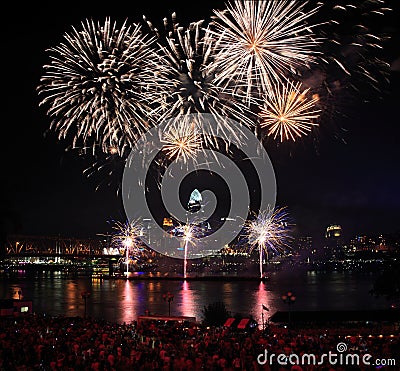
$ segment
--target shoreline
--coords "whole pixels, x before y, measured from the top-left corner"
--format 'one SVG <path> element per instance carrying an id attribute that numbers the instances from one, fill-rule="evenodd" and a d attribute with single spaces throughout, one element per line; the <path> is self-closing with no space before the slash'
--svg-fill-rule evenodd
<path id="1" fill-rule="evenodd" d="M 263 277 L 263 278 L 251 276 L 190 276 L 185 278 L 182 276 L 162 276 L 136 275 L 127 277 L 123 276 L 102 276 L 101 279 L 114 280 L 160 280 L 183 281 L 254 281 L 265 282 L 270 280 L 270 277 Z"/>

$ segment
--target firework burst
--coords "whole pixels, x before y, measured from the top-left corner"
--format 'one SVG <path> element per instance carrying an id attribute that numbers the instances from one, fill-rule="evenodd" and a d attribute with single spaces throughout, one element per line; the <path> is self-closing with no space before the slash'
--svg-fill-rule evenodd
<path id="1" fill-rule="evenodd" d="M 228 117 L 236 120 L 250 127 L 254 126 L 254 113 L 245 105 L 241 103 L 240 97 L 222 89 L 213 83 L 215 76 L 214 71 L 210 68 L 214 53 L 215 42 L 209 35 L 203 20 L 190 23 L 188 27 L 180 26 L 176 21 L 176 16 L 174 12 L 171 22 L 164 18 L 164 32 L 160 32 L 151 22 L 145 19 L 148 25 L 157 37 L 160 57 L 159 61 L 160 65 L 158 69 L 163 72 L 157 77 L 160 83 L 159 90 L 164 99 L 160 107 L 153 110 L 160 115 L 160 119 L 167 119 L 174 118 L 180 121 L 185 115 L 194 114 L 211 113 L 220 117 Z M 218 131 L 231 135 L 236 135 L 230 129 L 229 124 L 221 119 Z M 203 139 L 215 145 L 213 138 L 216 133 L 210 133 Z"/>
<path id="2" fill-rule="evenodd" d="M 129 273 L 130 255 L 136 254 L 140 252 L 140 237 L 143 236 L 143 227 L 139 220 L 132 220 L 134 221 L 122 223 L 118 221 L 114 223 L 112 227 L 114 231 L 113 236 L 112 234 L 111 244 L 117 247 L 121 251 L 125 251 L 126 276 L 128 277 Z"/>
<path id="3" fill-rule="evenodd" d="M 244 236 L 249 246 L 248 250 L 250 254 L 255 249 L 259 249 L 259 262 L 261 279 L 263 276 L 263 254 L 265 253 L 268 260 L 269 251 L 276 253 L 281 253 L 290 247 L 289 246 L 288 241 L 291 239 L 290 232 L 289 216 L 285 208 L 278 208 L 274 210 L 270 209 L 261 211 L 254 220 L 248 220 L 245 225 L 244 232 Z"/>
<path id="4" fill-rule="evenodd" d="M 235 1 L 228 3 L 225 10 L 214 10 L 215 15 L 213 21 L 210 25 L 210 34 L 215 40 L 215 57 L 212 67 L 215 72 L 215 81 L 219 86 L 228 87 L 234 86 L 234 92 L 243 91 L 248 103 L 254 94 L 259 95 L 270 89 L 272 84 L 282 81 L 286 75 L 295 73 L 297 68 L 301 66 L 308 66 L 315 59 L 316 49 L 319 42 L 313 35 L 313 26 L 307 23 L 308 18 L 318 11 L 319 5 L 305 12 L 306 2 L 283 0 L 281 1 Z"/>
<path id="5" fill-rule="evenodd" d="M 163 146 L 163 150 L 169 159 L 178 158 L 182 158 L 185 162 L 189 159 L 195 159 L 197 151 L 202 150 L 202 142 L 201 135 L 197 131 L 194 125 L 180 125 L 181 120 L 168 127 L 167 131 L 163 135 L 161 141 L 164 145 Z"/>
<path id="6" fill-rule="evenodd" d="M 113 233 L 111 243 L 115 246 L 124 248 L 128 250 L 132 250 L 137 249 L 138 245 L 138 238 L 143 236 L 143 227 L 142 223 L 138 220 L 132 220 L 134 221 L 122 223 L 118 221 L 114 222 L 113 227 L 112 225 Z"/>
<path id="7" fill-rule="evenodd" d="M 192 224 L 188 223 L 187 224 L 183 224 L 180 228 L 182 229 L 182 237 L 183 241 L 184 241 L 190 245 L 195 246 L 197 240 L 199 236 L 199 228 L 196 224 Z"/>
<path id="8" fill-rule="evenodd" d="M 107 18 L 103 25 L 88 19 L 81 23 L 80 29 L 74 28 L 71 33 L 64 34 L 64 42 L 49 49 L 51 63 L 44 66 L 45 73 L 41 78 L 38 90 L 42 105 L 49 105 L 48 114 L 52 119 L 51 127 L 57 131 L 60 139 L 72 135 L 73 146 L 88 147 L 99 144 L 106 153 L 110 147 L 116 148 L 119 154 L 130 148 L 139 134 L 148 128 L 148 115 L 150 111 L 147 99 L 155 86 L 157 58 L 152 49 L 153 38 L 144 36 L 139 25 L 128 25 L 126 20 L 120 29 Z"/>
<path id="9" fill-rule="evenodd" d="M 275 84 L 274 88 L 267 95 L 264 100 L 264 104 L 260 112 L 261 123 L 260 126 L 268 130 L 267 135 L 272 136 L 275 140 L 278 136 L 281 142 L 288 140 L 294 141 L 299 137 L 306 135 L 311 132 L 312 128 L 319 125 L 315 121 L 319 116 L 321 110 L 316 107 L 319 97 L 315 95 L 309 96 L 309 89 L 301 90 L 301 83 L 291 83 L 287 82 L 286 85 Z"/>

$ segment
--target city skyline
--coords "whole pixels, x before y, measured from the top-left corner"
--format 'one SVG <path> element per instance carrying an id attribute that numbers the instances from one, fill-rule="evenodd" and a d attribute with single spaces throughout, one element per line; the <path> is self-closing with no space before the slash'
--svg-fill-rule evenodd
<path id="1" fill-rule="evenodd" d="M 392 1 L 393 13 L 385 26 L 381 25 L 393 37 L 387 43 L 384 51 L 391 66 L 390 83 L 379 96 L 370 96 L 370 103 L 354 102 L 351 107 L 347 107 L 330 122 L 322 123 L 317 135 L 294 143 L 265 142 L 277 179 L 277 206 L 286 205 L 296 224 L 300 234 L 321 237 L 329 224 L 340 223 L 346 236 L 367 233 L 393 233 L 399 231 L 398 218 L 400 208 L 398 163 L 400 158 L 396 144 L 400 133 L 396 104 L 400 99 L 400 51 L 396 49 L 400 32 L 395 26 L 400 7 Z M 52 131 L 44 136 L 50 122 L 43 108 L 39 108 L 36 90 L 42 71 L 42 67 L 48 60 L 46 50 L 61 41 L 63 33 L 84 20 L 87 16 L 48 15 L 43 14 L 36 17 L 21 14 L 19 26 L 15 29 L 9 20 L 7 49 L 14 58 L 6 77 L 7 83 L 5 141 L 1 147 L 3 163 L 2 202 L 4 206 L 3 226 L 10 233 L 49 235 L 93 236 L 109 231 L 108 220 L 124 220 L 125 216 L 120 196 L 116 192 L 116 180 L 109 186 L 103 184 L 95 191 L 101 180 L 108 182 L 99 175 L 88 179 L 83 173 L 92 161 L 78 156 L 76 151 L 65 152 L 66 141 L 59 142 Z M 185 21 L 194 21 L 212 15 L 212 8 L 222 8 L 223 2 L 205 5 L 201 13 L 193 15 L 188 8 L 175 3 L 165 6 L 144 5 L 131 11 L 129 16 L 137 22 L 144 14 L 159 22 L 173 11 Z M 195 186 L 187 186 L 183 188 L 184 199 L 196 188 L 204 190 L 208 182 L 197 177 Z M 222 187 L 217 180 L 214 185 L 221 192 Z M 96 16 L 101 20 L 106 16 Z"/>

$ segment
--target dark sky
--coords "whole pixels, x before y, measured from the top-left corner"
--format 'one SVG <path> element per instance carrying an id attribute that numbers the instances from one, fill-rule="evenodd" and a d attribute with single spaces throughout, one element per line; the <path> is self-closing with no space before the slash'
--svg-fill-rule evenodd
<path id="1" fill-rule="evenodd" d="M 3 69 L 3 101 L 1 157 L 2 181 L 1 205 L 8 229 L 22 234 L 79 236 L 88 237 L 110 230 L 106 221 L 113 219 L 124 220 L 123 206 L 113 187 L 102 186 L 96 191 L 99 179 L 89 179 L 81 173 L 90 163 L 73 152 L 65 152 L 66 143 L 59 143 L 55 134 L 43 135 L 51 122 L 43 108 L 38 107 L 38 98 L 35 90 L 41 76 L 43 64 L 48 62 L 47 48 L 57 45 L 62 39 L 62 35 L 87 17 L 104 18 L 93 14 L 111 15 L 117 11 L 126 15 L 114 18 L 123 20 L 126 16 L 133 21 L 140 21 L 142 14 L 157 21 L 175 11 L 180 19 L 193 21 L 210 16 L 213 8 L 223 8 L 223 1 L 201 2 L 197 8 L 193 2 L 170 1 L 167 6 L 161 2 L 148 1 L 130 5 L 114 2 L 106 8 L 88 8 L 81 12 L 88 15 L 66 15 L 61 9 L 50 12 L 51 7 L 44 4 L 32 10 L 24 9 L 3 18 L 5 34 L 2 41 Z M 333 117 L 325 130 L 320 131 L 317 142 L 306 140 L 282 146 L 269 142 L 267 147 L 276 171 L 278 188 L 278 205 L 287 205 L 301 233 L 320 237 L 329 223 L 340 223 L 347 237 L 357 233 L 388 233 L 400 230 L 400 174 L 399 170 L 400 152 L 399 148 L 400 128 L 399 112 L 400 94 L 400 41 L 398 29 L 393 28 L 400 15 L 398 1 L 387 2 L 395 9 L 382 27 L 393 36 L 385 45 L 386 60 L 392 65 L 389 84 L 383 93 L 370 96 L 370 103 L 362 104 L 356 101 L 344 107 L 342 114 Z"/>

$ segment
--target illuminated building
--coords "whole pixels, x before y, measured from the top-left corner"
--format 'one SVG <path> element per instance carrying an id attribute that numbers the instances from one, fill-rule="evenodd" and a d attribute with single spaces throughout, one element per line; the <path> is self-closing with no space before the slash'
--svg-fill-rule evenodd
<path id="1" fill-rule="evenodd" d="M 190 196 L 187 207 L 190 212 L 193 213 L 197 212 L 198 211 L 202 208 L 202 197 L 200 192 L 196 189 L 194 189 Z"/>
<path id="2" fill-rule="evenodd" d="M 191 194 L 188 203 L 187 208 L 190 213 L 195 213 L 199 211 L 202 213 L 204 212 L 204 205 L 202 196 L 198 189 L 194 189 Z M 198 233 L 198 237 L 200 237 L 212 229 L 209 222 L 207 221 L 203 221 L 199 223 L 194 223 L 196 224 L 198 228 L 197 233 Z M 192 219 L 189 213 L 187 216 L 188 221 Z"/>
<path id="3" fill-rule="evenodd" d="M 328 239 L 331 239 L 340 238 L 342 234 L 342 229 L 340 225 L 331 225 L 327 227 L 325 236 L 327 240 Z"/>
<path id="4" fill-rule="evenodd" d="M 324 257 L 328 260 L 341 260 L 344 256 L 343 251 L 342 230 L 341 226 L 336 224 L 332 224 L 327 227 L 325 235 Z"/>
<path id="5" fill-rule="evenodd" d="M 172 219 L 170 218 L 166 218 L 166 216 L 163 220 L 163 225 L 164 229 L 167 229 L 174 226 L 173 223 Z"/>
<path id="6" fill-rule="evenodd" d="M 390 245 L 383 236 L 382 234 L 378 236 L 368 236 L 364 235 L 356 236 L 351 239 L 347 249 L 346 250 L 346 255 L 352 257 L 375 258 L 374 254 L 379 253 L 388 253 L 392 249 Z"/>

